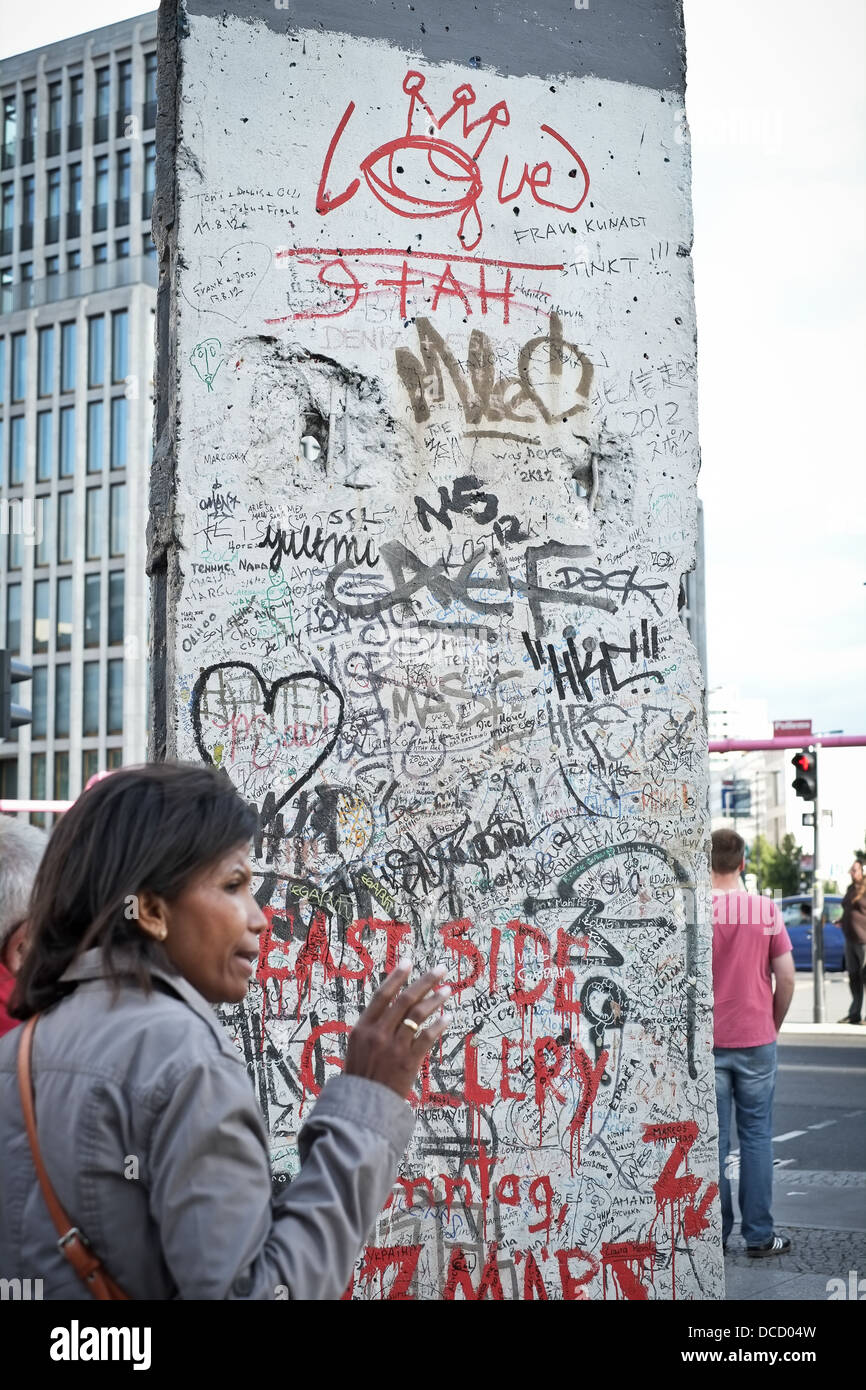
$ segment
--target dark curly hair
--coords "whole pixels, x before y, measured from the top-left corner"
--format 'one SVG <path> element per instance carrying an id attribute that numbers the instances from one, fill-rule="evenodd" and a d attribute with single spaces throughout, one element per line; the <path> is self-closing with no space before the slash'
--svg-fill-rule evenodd
<path id="1" fill-rule="evenodd" d="M 145 991 L 152 988 L 151 965 L 168 961 L 160 945 L 140 929 L 127 909 L 127 902 L 147 889 L 171 902 L 196 875 L 233 848 L 251 839 L 259 821 L 256 812 L 244 802 L 225 773 L 200 765 L 167 762 L 120 769 L 83 792 L 54 828 L 36 877 L 29 910 L 29 946 L 20 970 L 9 1011 L 21 1021 L 59 1001 L 74 987 L 60 981 L 68 966 L 87 949 L 101 945 L 108 974 L 117 982 L 131 972 Z M 116 954 L 122 949 L 124 956 L 122 971 Z"/>

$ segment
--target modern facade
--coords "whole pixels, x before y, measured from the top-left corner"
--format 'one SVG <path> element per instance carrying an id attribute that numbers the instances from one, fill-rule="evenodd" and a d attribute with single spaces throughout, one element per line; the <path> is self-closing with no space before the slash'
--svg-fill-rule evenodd
<path id="1" fill-rule="evenodd" d="M 710 762 L 710 809 L 713 828 L 735 828 L 750 845 L 759 834 L 776 848 L 790 825 L 786 753 L 780 750 L 768 749 L 712 755 Z M 743 699 L 733 687 L 715 687 L 708 692 L 708 730 L 710 740 L 770 738 L 773 731 L 766 703 L 763 699 Z"/>
<path id="2" fill-rule="evenodd" d="M 146 751 L 148 617 L 145 536 L 152 425 L 156 260 L 150 232 L 156 146 L 156 16 L 154 12 L 0 61 L 0 585 L 0 645 L 33 667 L 32 685 L 17 686 L 15 699 L 33 710 L 33 721 L 0 747 L 0 798 L 73 798 L 94 772 L 145 759 Z"/>

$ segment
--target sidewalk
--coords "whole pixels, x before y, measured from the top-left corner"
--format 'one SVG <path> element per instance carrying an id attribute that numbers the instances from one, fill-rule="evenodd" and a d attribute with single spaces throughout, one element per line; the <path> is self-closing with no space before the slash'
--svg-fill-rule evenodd
<path id="1" fill-rule="evenodd" d="M 858 1033 L 858 1029 L 846 1023 L 841 1024 L 836 1021 L 846 1015 L 851 999 L 845 973 L 834 972 L 825 976 L 825 1023 L 813 1023 L 813 982 L 811 972 L 798 971 L 793 1001 L 781 1033 L 780 1041 L 819 1035 L 852 1037 Z M 866 1026 L 861 1031 L 866 1044 Z"/>
<path id="2" fill-rule="evenodd" d="M 866 1172 L 816 1171 L 779 1166 L 774 1171 L 774 1214 L 777 1232 L 793 1240 L 790 1255 L 762 1261 L 747 1257 L 739 1232 L 732 1236 L 725 1259 L 726 1297 L 727 1301 L 827 1301 L 829 1280 L 842 1278 L 847 1288 L 850 1270 L 866 1277 Z M 834 973 L 825 979 L 826 1023 L 813 1024 L 813 986 L 811 974 L 799 971 L 791 1011 L 780 1035 L 779 1045 L 862 1047 L 866 1067 L 866 1028 L 836 1022 L 846 1011 L 850 998 L 846 976 Z M 866 1144 L 862 1166 L 866 1167 Z"/>

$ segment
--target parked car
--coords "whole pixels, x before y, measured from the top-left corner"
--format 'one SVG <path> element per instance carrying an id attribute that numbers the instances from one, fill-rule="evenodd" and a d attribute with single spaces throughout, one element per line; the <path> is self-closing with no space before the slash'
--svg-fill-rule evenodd
<path id="1" fill-rule="evenodd" d="M 810 895 L 783 898 L 779 905 L 792 945 L 795 967 L 799 970 L 812 970 L 812 901 Z M 823 917 L 824 966 L 826 971 L 840 971 L 844 969 L 844 939 L 842 931 L 838 924 L 842 911 L 842 901 L 839 895 L 825 895 Z"/>

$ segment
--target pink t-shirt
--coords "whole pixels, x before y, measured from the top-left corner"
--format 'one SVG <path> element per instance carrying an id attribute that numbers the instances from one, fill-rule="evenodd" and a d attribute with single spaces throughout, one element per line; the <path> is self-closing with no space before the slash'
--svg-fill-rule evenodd
<path id="1" fill-rule="evenodd" d="M 743 892 L 713 893 L 713 971 L 715 1006 L 714 1043 L 717 1048 L 737 1048 L 758 1046 L 776 1041 L 770 961 L 793 949 L 781 915 L 772 899 Z"/>

